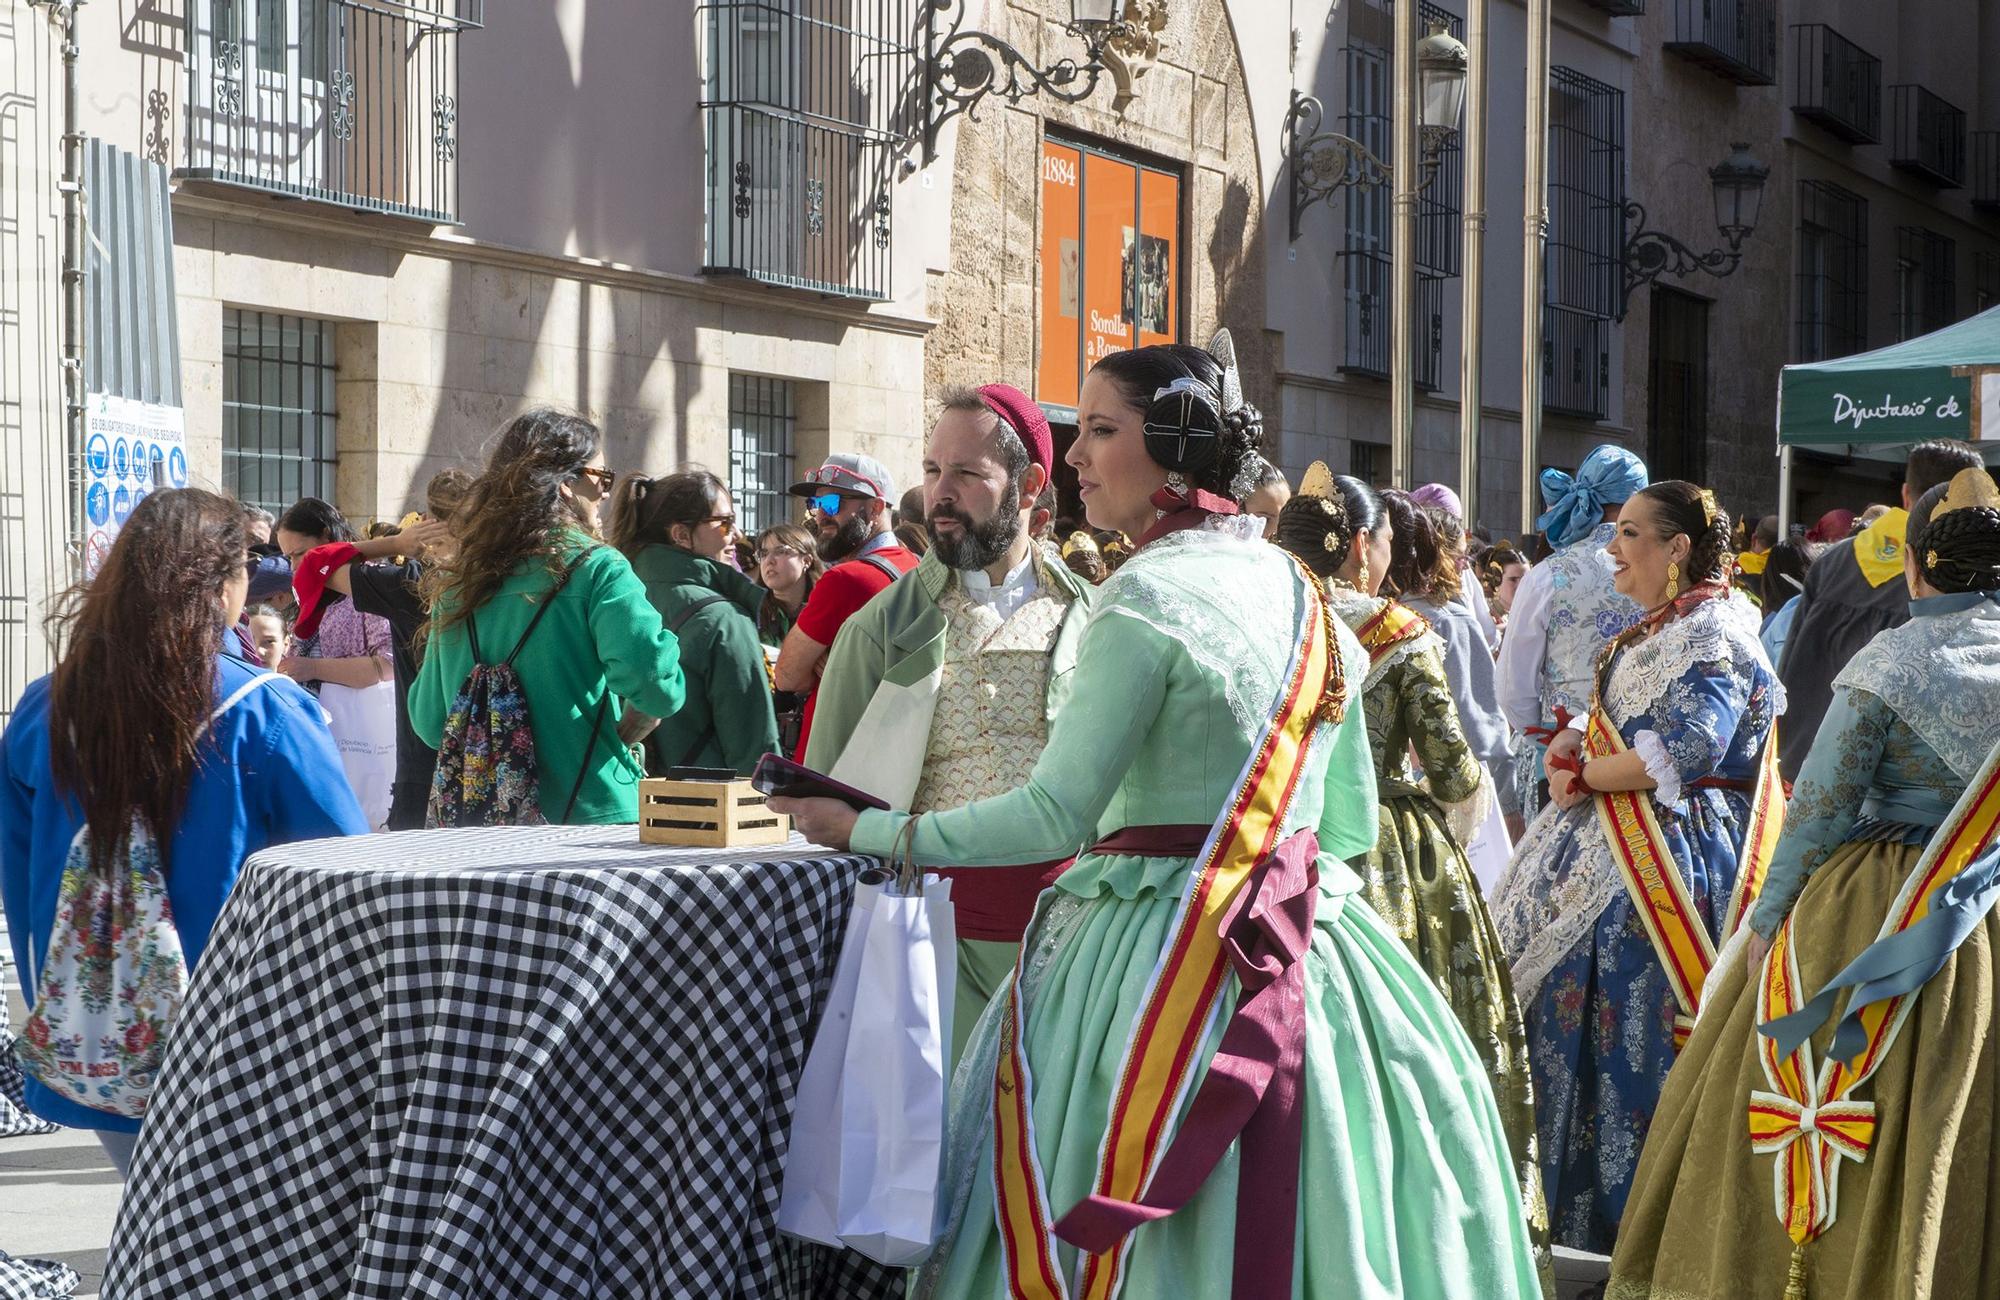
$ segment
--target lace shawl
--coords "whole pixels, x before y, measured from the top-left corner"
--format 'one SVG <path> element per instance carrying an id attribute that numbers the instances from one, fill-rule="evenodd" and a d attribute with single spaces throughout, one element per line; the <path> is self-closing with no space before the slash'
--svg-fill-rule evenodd
<path id="1" fill-rule="evenodd" d="M 1181 530 L 1156 540 L 1137 552 L 1105 583 L 1090 617 L 1094 620 L 1115 615 L 1136 618 L 1182 646 L 1197 665 L 1220 681 L 1231 712 L 1248 736 L 1260 734 L 1279 690 L 1287 655 L 1240 653 L 1243 643 L 1290 646 L 1294 637 L 1298 578 L 1290 558 L 1260 539 L 1237 536 L 1226 519 L 1218 519 L 1214 528 Z"/>
<path id="2" fill-rule="evenodd" d="M 1834 686 L 1862 689 L 1879 698 L 1963 779 L 1971 780 L 1992 750 L 1995 710 L 2000 707 L 2000 606 L 1984 603 L 1970 610 L 1914 618 L 1906 624 L 1883 631 L 1851 659 L 1834 680 Z"/>
<path id="3" fill-rule="evenodd" d="M 1531 824 L 1495 891 L 1490 912 L 1511 961 L 1517 998 L 1524 1004 L 1533 998 L 1552 971 L 1594 927 L 1606 906 L 1624 890 L 1623 879 L 1597 822 L 1594 802 L 1585 802 L 1565 811 L 1550 803 Z M 1604 689 L 1604 707 L 1629 743 L 1649 757 L 1649 773 L 1671 745 L 1648 728 L 1636 734 L 1652 740 L 1637 743 L 1630 728 L 1636 718 L 1685 720 L 1696 708 L 1688 681 L 1704 665 L 1722 665 L 1730 675 L 1750 676 L 1769 663 L 1751 628 L 1721 600 L 1703 604 L 1647 640 L 1626 648 L 1615 661 Z M 1773 712 L 1784 711 L 1782 688 L 1771 683 Z"/>

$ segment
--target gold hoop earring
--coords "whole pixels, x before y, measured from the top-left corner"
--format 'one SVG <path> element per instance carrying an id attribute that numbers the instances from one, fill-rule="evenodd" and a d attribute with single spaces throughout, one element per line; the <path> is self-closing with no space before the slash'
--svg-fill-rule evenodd
<path id="1" fill-rule="evenodd" d="M 1680 566 L 1676 561 L 1669 564 L 1666 593 L 1667 599 L 1670 602 L 1677 598 L 1680 591 Z"/>

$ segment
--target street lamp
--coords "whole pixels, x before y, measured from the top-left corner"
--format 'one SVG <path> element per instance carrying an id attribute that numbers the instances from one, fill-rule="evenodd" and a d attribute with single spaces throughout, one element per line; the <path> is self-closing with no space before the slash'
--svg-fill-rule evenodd
<path id="1" fill-rule="evenodd" d="M 1390 183 L 1394 169 L 1357 140 L 1341 133 L 1321 131 L 1325 109 L 1319 98 L 1294 91 L 1284 127 L 1288 160 L 1292 242 L 1300 237 L 1304 212 L 1315 203 L 1330 199 L 1344 187 L 1369 188 Z M 1465 99 L 1466 49 L 1442 25 L 1433 23 L 1430 34 L 1416 46 L 1420 90 L 1418 112 L 1421 136 L 1420 178 L 1415 188 L 1420 191 L 1434 181 L 1443 152 L 1457 136 Z"/>
<path id="2" fill-rule="evenodd" d="M 1069 54 L 1042 68 L 1006 40 L 990 33 L 965 27 L 967 0 L 927 0 L 925 26 L 926 41 L 924 146 L 926 164 L 934 158 L 942 125 L 961 113 L 976 117 L 976 107 L 987 95 L 997 93 L 1013 104 L 1039 94 L 1073 104 L 1089 98 L 1116 57 L 1107 58 L 1107 47 L 1130 30 L 1125 18 L 1126 0 L 1070 0 L 1065 32 L 1083 42 L 1082 61 Z M 938 34 L 940 14 L 957 9 L 946 33 Z"/>
<path id="3" fill-rule="evenodd" d="M 1428 34 L 1416 47 L 1419 76 L 1420 116 L 1426 172 L 1424 184 L 1428 184 L 1436 169 L 1438 156 L 1458 133 L 1465 103 L 1468 59 L 1466 46 L 1451 36 L 1443 23 L 1433 23 Z"/>
<path id="4" fill-rule="evenodd" d="M 1751 156 L 1747 143 L 1734 143 L 1729 157 L 1709 171 L 1716 223 L 1727 245 L 1701 254 L 1669 234 L 1645 229 L 1645 208 L 1635 201 L 1628 202 L 1623 210 L 1628 228 L 1640 227 L 1626 242 L 1621 259 L 1624 272 L 1624 297 L 1618 319 L 1624 320 L 1633 290 L 1664 275 L 1687 276 L 1699 271 L 1721 278 L 1730 275 L 1741 265 L 1741 245 L 1755 229 L 1770 169 Z"/>

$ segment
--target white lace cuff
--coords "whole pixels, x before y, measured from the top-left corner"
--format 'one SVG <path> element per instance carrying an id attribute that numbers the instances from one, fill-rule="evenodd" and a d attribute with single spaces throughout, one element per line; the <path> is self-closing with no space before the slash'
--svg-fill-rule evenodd
<path id="1" fill-rule="evenodd" d="M 1663 740 L 1652 730 L 1641 730 L 1635 736 L 1633 748 L 1640 754 L 1647 772 L 1657 783 L 1656 797 L 1663 805 L 1679 805 L 1682 795 L 1682 778 Z"/>
<path id="2" fill-rule="evenodd" d="M 1590 715 L 1586 712 L 1572 716 L 1565 729 L 1582 734 L 1587 733 Z"/>

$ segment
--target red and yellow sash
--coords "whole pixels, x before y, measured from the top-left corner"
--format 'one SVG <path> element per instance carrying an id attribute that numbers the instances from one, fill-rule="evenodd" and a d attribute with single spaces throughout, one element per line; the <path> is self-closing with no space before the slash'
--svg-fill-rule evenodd
<path id="1" fill-rule="evenodd" d="M 1371 670 L 1400 644 L 1418 637 L 1431 628 L 1424 616 L 1391 599 L 1377 612 L 1354 629 L 1356 637 L 1368 652 Z"/>
<path id="2" fill-rule="evenodd" d="M 1917 990 L 1867 1004 L 1857 1013 L 1865 1044 L 1851 1062 L 1829 1057 L 1816 1067 L 1809 1038 L 1782 1055 L 1774 1038 L 1756 1033 L 1756 1049 L 1770 1091 L 1752 1091 L 1749 1104 L 1749 1130 L 1753 1151 L 1778 1157 L 1774 1171 L 1776 1213 L 1799 1248 L 1831 1227 L 1837 1216 L 1838 1160 L 1864 1161 L 1876 1136 L 1875 1103 L 1852 1099 L 1889 1053 L 1914 1006 Z M 1983 854 L 2000 831 L 2000 748 L 1996 748 L 1918 861 L 1883 920 L 1876 943 L 1907 930 L 1928 915 L 1949 885 Z M 1757 1012 L 1759 1026 L 1799 1011 L 1811 996 L 1801 985 L 1793 945 L 1793 916 L 1788 916 L 1777 931 L 1763 968 Z"/>
<path id="3" fill-rule="evenodd" d="M 1697 910 L 1661 829 L 1651 794 L 1644 791 L 1614 791 L 1595 794 L 1596 813 L 1631 900 L 1661 962 L 1680 1009 L 1672 1027 L 1677 1052 L 1689 1036 L 1707 975 L 1715 962 L 1716 948 Z M 1628 751 L 1619 730 L 1600 705 L 1592 710 L 1583 748 L 1590 759 L 1609 758 Z"/>
<path id="4" fill-rule="evenodd" d="M 1321 599 L 1302 578 L 1297 648 L 1281 699 L 1242 773 L 1236 793 L 1207 837 L 1138 1014 L 1118 1077 L 1092 1190 L 1094 1196 L 1134 1202 L 1146 1191 L 1200 1059 L 1201 1046 L 1215 1021 L 1229 968 L 1222 935 L 1225 918 L 1254 868 L 1272 852 L 1301 774 L 1334 652 L 1321 612 Z M 1121 1285 L 1129 1235 L 1103 1254 L 1086 1254 L 1073 1289 L 1062 1275 L 1032 1119 L 1033 1082 L 1023 1041 L 1022 965 L 1017 963 L 1003 1022 L 995 1090 L 995 1199 L 1011 1298 L 1025 1300 L 1112 1300 Z"/>
<path id="5" fill-rule="evenodd" d="M 1750 802 L 1750 817 L 1746 827 L 1737 876 L 1722 934 L 1724 943 L 1733 936 L 1761 892 L 1782 833 L 1786 806 L 1785 788 L 1778 769 L 1779 737 L 1778 722 L 1774 720 L 1765 742 L 1755 786 Z"/>

